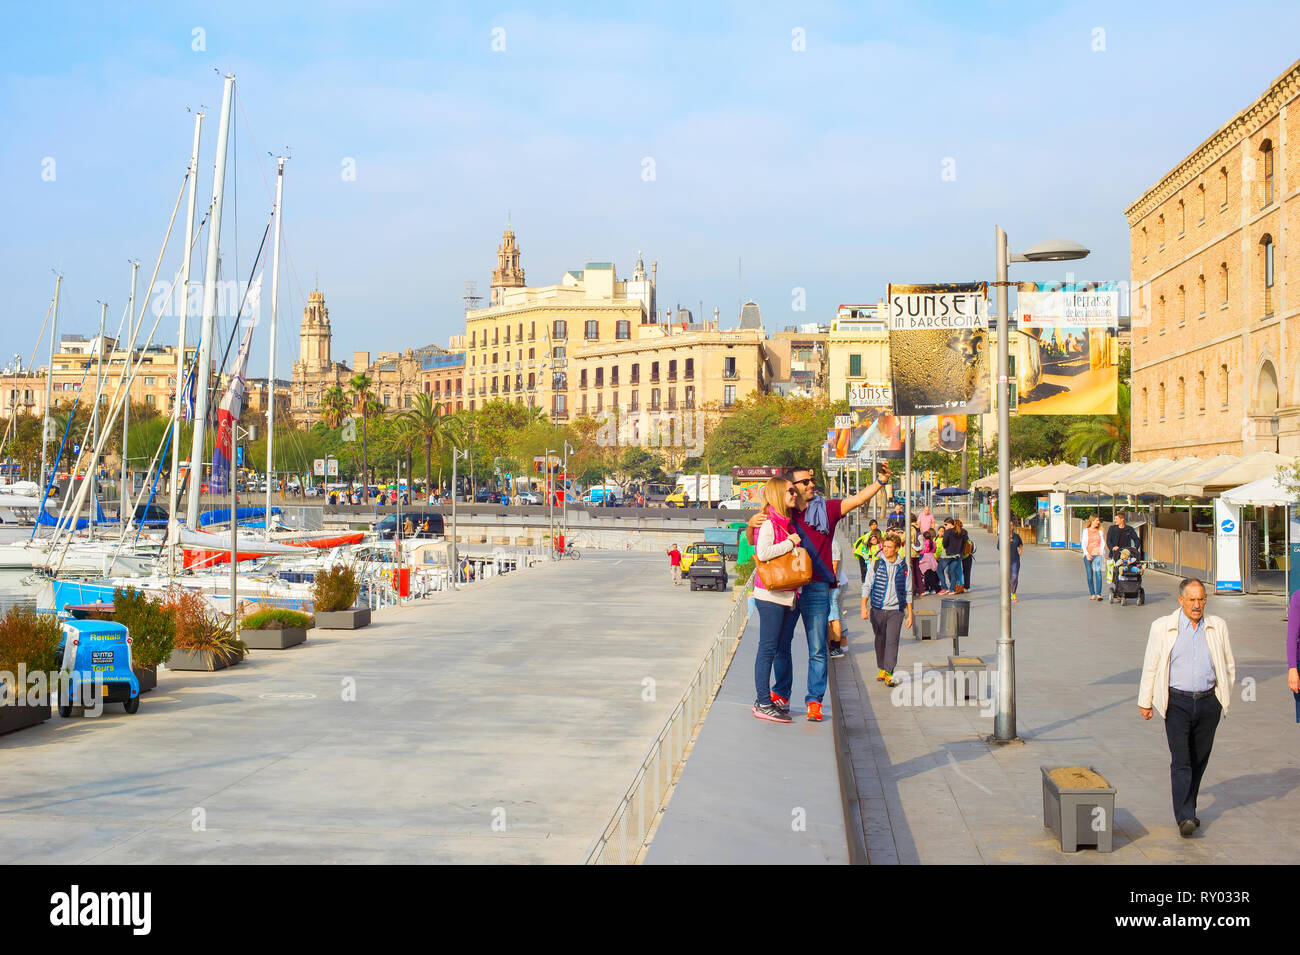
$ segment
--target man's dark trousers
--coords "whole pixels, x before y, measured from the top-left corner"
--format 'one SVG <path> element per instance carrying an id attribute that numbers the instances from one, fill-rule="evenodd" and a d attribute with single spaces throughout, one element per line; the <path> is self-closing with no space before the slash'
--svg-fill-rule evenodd
<path id="1" fill-rule="evenodd" d="M 1176 823 L 1196 818 L 1196 804 L 1200 786 L 1211 751 L 1214 737 L 1222 712 L 1222 707 L 1212 690 L 1196 696 L 1170 687 L 1165 719 L 1165 728 L 1171 756 L 1171 785 L 1174 812 Z"/>

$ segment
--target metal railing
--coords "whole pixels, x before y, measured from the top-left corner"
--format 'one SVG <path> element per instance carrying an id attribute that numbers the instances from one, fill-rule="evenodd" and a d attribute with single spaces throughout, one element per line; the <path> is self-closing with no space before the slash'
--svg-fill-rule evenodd
<path id="1" fill-rule="evenodd" d="M 638 864 L 652 828 L 686 759 L 687 753 L 727 672 L 748 617 L 748 601 L 742 597 L 736 603 L 680 700 L 640 765 L 630 786 L 609 822 L 587 852 L 586 865 Z"/>

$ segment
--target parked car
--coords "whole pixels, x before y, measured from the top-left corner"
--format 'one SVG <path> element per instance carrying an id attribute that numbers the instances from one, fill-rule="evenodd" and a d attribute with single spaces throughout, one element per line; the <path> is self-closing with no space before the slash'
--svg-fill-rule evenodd
<path id="1" fill-rule="evenodd" d="M 97 690 L 96 683 L 102 681 L 102 703 L 123 703 L 128 715 L 138 711 L 140 699 L 139 682 L 131 667 L 131 638 L 125 625 L 110 621 L 70 620 L 62 624 L 63 636 L 55 650 L 60 672 L 70 673 L 69 693 L 60 693 L 58 709 L 61 716 L 69 716 L 73 705 L 93 703 Z"/>
<path id="2" fill-rule="evenodd" d="M 167 509 L 157 504 L 141 504 L 136 507 L 132 520 L 137 526 L 149 528 L 167 527 L 169 522 Z"/>
<path id="3" fill-rule="evenodd" d="M 714 559 L 721 565 L 724 561 L 724 556 L 720 545 L 711 543 L 693 543 L 688 546 L 681 559 L 681 574 L 687 574 L 696 561 L 702 559 Z"/>
<path id="4" fill-rule="evenodd" d="M 704 554 L 692 563 L 688 575 L 691 591 L 695 591 L 706 587 L 711 590 L 723 591 L 727 589 L 728 577 L 725 563 L 719 554 Z"/>
<path id="5" fill-rule="evenodd" d="M 530 491 L 521 491 L 517 496 L 519 505 L 538 505 L 542 504 L 542 498 L 538 495 Z"/>
<path id="6" fill-rule="evenodd" d="M 759 506 L 756 502 L 748 501 L 734 496 L 718 503 L 719 509 L 754 509 Z"/>
<path id="7" fill-rule="evenodd" d="M 487 489 L 479 489 L 475 494 L 475 503 L 498 504 L 502 503 L 503 495 L 498 491 Z"/>

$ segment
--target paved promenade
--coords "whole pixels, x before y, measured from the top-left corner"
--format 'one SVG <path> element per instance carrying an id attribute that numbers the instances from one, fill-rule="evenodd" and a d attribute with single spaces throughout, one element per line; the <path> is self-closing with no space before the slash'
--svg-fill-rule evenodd
<path id="1" fill-rule="evenodd" d="M 1206 610 L 1227 620 L 1237 664 L 1237 684 L 1228 718 L 1220 723 L 1198 805 L 1203 827 L 1190 840 L 1179 837 L 1171 810 L 1168 749 L 1160 716 L 1144 723 L 1137 712 L 1136 698 L 1149 623 L 1176 608 L 1177 579 L 1153 572 L 1146 575 L 1147 606 L 1089 602 L 1079 555 L 1026 546 L 1013 625 L 1016 642 L 1018 727 L 1026 745 L 990 746 L 979 740 L 992 732 L 992 711 L 971 706 L 892 705 L 891 692 L 875 681 L 874 657 L 868 624 L 855 617 L 848 657 L 833 665 L 858 794 L 856 814 L 872 864 L 905 863 L 1275 863 L 1293 863 L 1300 854 L 1300 731 L 1285 674 L 1283 598 L 1211 596 Z M 1077 765 L 1095 766 L 1117 789 L 1114 852 L 1104 855 L 1089 847 L 1072 854 L 1061 854 L 1050 831 L 1043 828 L 1040 766 Z M 977 532 L 971 633 L 961 650 L 996 665 L 997 605 L 995 539 Z M 911 671 L 913 664 L 946 661 L 951 641 L 918 642 L 904 636 L 898 669 Z M 940 597 L 929 597 L 919 606 L 938 609 Z"/>
<path id="2" fill-rule="evenodd" d="M 361 632 L 311 631 L 307 645 L 284 651 L 256 651 L 238 667 L 214 673 L 164 672 L 134 717 L 111 705 L 100 719 L 59 719 L 0 738 L 5 771 L 0 782 L 0 856 L 7 861 L 55 863 L 325 863 L 462 862 L 577 863 L 602 829 L 733 605 L 729 595 L 673 588 L 662 556 L 588 552 L 581 561 L 565 561 L 483 582 L 414 607 L 383 611 Z M 343 699 L 350 680 L 355 682 L 355 701 Z"/>

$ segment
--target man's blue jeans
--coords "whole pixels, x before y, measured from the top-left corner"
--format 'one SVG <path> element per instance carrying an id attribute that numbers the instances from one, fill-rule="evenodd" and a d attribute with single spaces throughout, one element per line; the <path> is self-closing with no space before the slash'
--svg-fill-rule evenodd
<path id="1" fill-rule="evenodd" d="M 1084 557 L 1085 568 L 1090 596 L 1104 596 L 1104 575 L 1105 559 L 1104 555 L 1098 555 L 1094 557 Z"/>
<path id="2" fill-rule="evenodd" d="M 759 640 L 755 661 L 756 704 L 769 705 L 773 691 L 787 701 L 792 691 L 793 676 L 791 647 L 795 628 L 799 618 L 798 602 L 790 608 L 766 599 L 751 598 L 756 606 L 760 624 Z M 774 676 L 775 686 L 771 685 Z"/>
<path id="3" fill-rule="evenodd" d="M 955 592 L 958 586 L 963 586 L 961 558 L 945 557 L 939 561 L 939 574 L 944 589 Z"/>
<path id="4" fill-rule="evenodd" d="M 813 580 L 801 589 L 798 604 L 807 638 L 809 653 L 809 664 L 805 702 L 822 702 L 827 686 L 827 641 L 830 595 L 830 585 L 823 581 Z"/>

